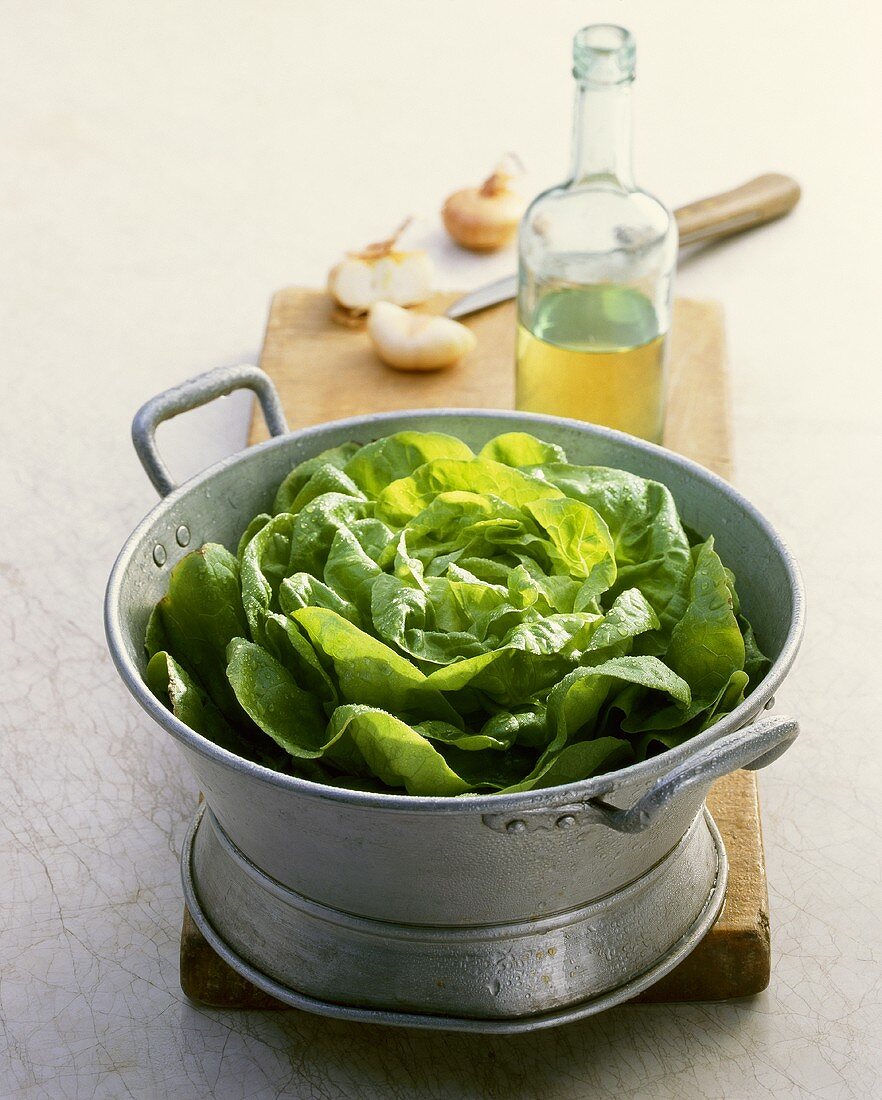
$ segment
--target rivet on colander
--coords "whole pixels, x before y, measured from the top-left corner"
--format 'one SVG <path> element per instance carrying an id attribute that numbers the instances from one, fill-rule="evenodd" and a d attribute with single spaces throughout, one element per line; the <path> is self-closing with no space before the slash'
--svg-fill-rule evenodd
<path id="1" fill-rule="evenodd" d="M 526 830 L 527 827 L 525 821 L 518 819 L 514 819 L 506 823 L 505 829 L 507 833 L 514 834 L 520 833 Z"/>
<path id="2" fill-rule="evenodd" d="M 176 541 L 181 548 L 185 547 L 190 543 L 191 536 L 189 528 L 185 525 L 180 525 L 176 531 Z"/>
<path id="3" fill-rule="evenodd" d="M 154 545 L 152 557 L 157 566 L 163 566 L 167 559 L 167 554 L 165 548 L 160 542 Z"/>
<path id="4" fill-rule="evenodd" d="M 556 821 L 555 824 L 557 828 L 566 830 L 572 828 L 576 823 L 575 816 L 568 814 L 560 816 Z"/>

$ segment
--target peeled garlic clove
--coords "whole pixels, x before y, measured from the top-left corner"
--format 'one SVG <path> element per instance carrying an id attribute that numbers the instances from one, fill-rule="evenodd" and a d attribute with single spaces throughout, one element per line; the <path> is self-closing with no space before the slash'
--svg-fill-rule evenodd
<path id="1" fill-rule="evenodd" d="M 442 209 L 442 219 L 449 234 L 461 246 L 474 251 L 490 251 L 498 249 L 509 243 L 515 234 L 526 205 L 525 200 L 508 186 L 511 175 L 502 171 L 495 171 L 481 186 L 462 189 L 449 196 Z"/>
<path id="2" fill-rule="evenodd" d="M 367 325 L 368 335 L 379 358 L 390 367 L 405 371 L 431 371 L 451 366 L 476 346 L 476 337 L 467 327 L 447 317 L 425 314 L 411 313 L 391 302 L 378 302 L 370 309 Z"/>

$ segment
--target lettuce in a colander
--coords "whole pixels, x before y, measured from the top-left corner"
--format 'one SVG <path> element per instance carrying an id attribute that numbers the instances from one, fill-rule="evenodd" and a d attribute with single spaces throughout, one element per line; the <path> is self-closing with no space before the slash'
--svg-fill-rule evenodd
<path id="1" fill-rule="evenodd" d="M 733 579 L 708 540 L 689 539 L 666 487 L 614 468 L 571 466 L 560 448 L 519 432 L 498 436 L 476 455 L 461 440 L 439 433 L 402 432 L 363 446 L 347 443 L 297 465 L 278 488 L 272 512 L 251 520 L 235 554 L 209 543 L 179 561 L 147 627 L 148 685 L 184 723 L 225 748 L 279 770 L 341 787 L 431 795 L 523 791 L 579 780 L 631 764 L 685 741 L 737 706 L 768 666 L 739 607 Z"/>

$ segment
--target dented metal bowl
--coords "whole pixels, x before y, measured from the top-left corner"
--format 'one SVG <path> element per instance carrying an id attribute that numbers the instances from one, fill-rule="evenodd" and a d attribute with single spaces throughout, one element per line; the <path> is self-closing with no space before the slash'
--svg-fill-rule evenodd
<path id="1" fill-rule="evenodd" d="M 803 592 L 795 561 L 767 521 L 727 483 L 688 459 L 614 431 L 558 418 L 500 411 L 428 410 L 352 418 L 290 433 L 269 378 L 252 366 L 212 371 L 148 402 L 137 416 L 132 434 L 144 465 L 163 498 L 127 540 L 111 573 L 104 612 L 109 647 L 121 676 L 142 707 L 178 741 L 204 793 L 206 809 L 197 814 L 182 858 L 187 902 L 204 934 L 233 967 L 282 1000 L 323 1014 L 412 1026 L 489 1031 L 524 1031 L 584 1016 L 630 997 L 666 972 L 692 949 L 719 913 L 725 889 L 726 855 L 703 801 L 713 780 L 739 767 L 762 768 L 783 752 L 799 733 L 795 721 L 763 714 L 793 662 L 803 631 Z M 477 447 L 503 431 L 522 430 L 562 445 L 573 462 L 620 467 L 667 484 L 689 526 L 713 534 L 722 557 L 738 576 L 742 604 L 772 665 L 764 680 L 736 710 L 686 744 L 634 766 L 574 784 L 519 794 L 430 798 L 341 790 L 277 773 L 233 755 L 186 727 L 155 699 L 144 683 L 144 631 L 150 610 L 167 589 L 169 570 L 189 549 L 211 540 L 234 548 L 247 520 L 270 505 L 276 486 L 295 463 L 347 440 L 366 442 L 405 428 L 446 431 Z M 259 395 L 273 438 L 215 465 L 182 486 L 175 488 L 156 449 L 153 432 L 160 421 L 245 385 Z"/>

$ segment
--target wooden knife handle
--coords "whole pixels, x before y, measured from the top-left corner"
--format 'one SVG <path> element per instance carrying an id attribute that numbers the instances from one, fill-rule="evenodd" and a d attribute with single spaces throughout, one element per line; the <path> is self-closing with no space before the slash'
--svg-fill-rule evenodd
<path id="1" fill-rule="evenodd" d="M 799 201 L 801 190 L 796 181 L 785 175 L 771 173 L 762 175 L 735 189 L 691 203 L 677 209 L 675 215 L 678 224 L 681 246 L 719 239 L 766 223 L 789 213 Z"/>

